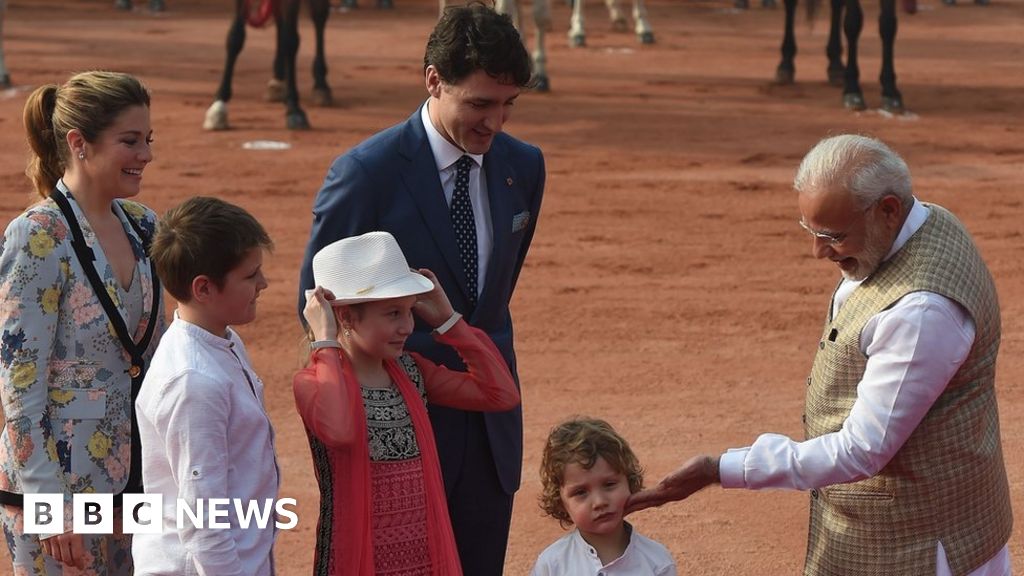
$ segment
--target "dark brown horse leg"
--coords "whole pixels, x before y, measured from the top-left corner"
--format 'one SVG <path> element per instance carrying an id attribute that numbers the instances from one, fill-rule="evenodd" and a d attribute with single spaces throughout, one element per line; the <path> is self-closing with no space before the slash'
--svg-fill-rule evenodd
<path id="1" fill-rule="evenodd" d="M 226 56 L 222 79 L 215 96 L 215 101 L 207 111 L 204 121 L 204 128 L 208 130 L 223 130 L 229 128 L 227 109 L 227 103 L 232 99 L 232 82 L 235 64 L 240 53 L 244 46 L 246 34 L 245 0 L 235 0 L 235 15 L 227 36 L 226 45 Z"/>
<path id="2" fill-rule="evenodd" d="M 298 32 L 298 14 L 300 5 L 299 0 L 282 0 L 277 6 L 275 17 L 277 23 L 278 53 L 283 59 L 284 66 L 285 98 L 284 102 L 286 111 L 286 125 L 288 129 L 309 129 L 310 125 L 305 113 L 300 106 L 296 80 L 296 63 L 300 40 Z"/>
<path id="3" fill-rule="evenodd" d="M 842 60 L 842 46 L 841 37 L 844 0 L 830 0 L 830 23 L 829 38 L 826 47 L 826 54 L 828 61 L 827 76 L 829 84 L 839 87 L 843 86 L 845 69 Z"/>
<path id="4" fill-rule="evenodd" d="M 846 12 L 844 20 L 844 32 L 847 42 L 847 61 L 844 86 L 843 101 L 845 107 L 852 110 L 864 110 L 866 107 L 859 81 L 858 47 L 860 34 L 863 27 L 863 12 L 861 7 L 860 0 L 846 0 Z"/>
<path id="5" fill-rule="evenodd" d="M 319 106 L 331 106 L 333 102 L 331 89 L 326 80 L 328 70 L 324 51 L 325 41 L 325 29 L 330 11 L 330 0 L 310 0 L 310 13 L 314 25 L 316 49 L 312 67 L 312 73 L 314 81 L 313 92 L 314 102 Z"/>
<path id="6" fill-rule="evenodd" d="M 882 87 L 882 109 L 894 113 L 901 113 L 905 110 L 902 97 L 896 86 L 896 77 L 894 67 L 894 46 L 897 29 L 896 0 L 881 0 L 881 10 L 879 18 L 879 31 L 882 44 L 882 63 L 880 77 L 880 83 Z"/>
<path id="7" fill-rule="evenodd" d="M 782 59 L 776 70 L 775 82 L 779 84 L 792 84 L 795 80 L 795 64 L 794 62 L 797 49 L 794 30 L 794 22 L 797 0 L 784 0 L 785 23 L 784 26 L 784 38 L 781 47 Z"/>

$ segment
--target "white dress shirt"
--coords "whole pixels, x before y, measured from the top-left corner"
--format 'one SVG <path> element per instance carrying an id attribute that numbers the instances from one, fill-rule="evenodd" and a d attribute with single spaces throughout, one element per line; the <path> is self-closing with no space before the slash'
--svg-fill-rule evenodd
<path id="1" fill-rule="evenodd" d="M 627 522 L 627 528 L 630 532 L 630 540 L 624 553 L 618 558 L 606 564 L 602 563 L 594 548 L 586 542 L 577 529 L 562 537 L 543 551 L 539 557 L 531 572 L 531 576 L 676 576 L 677 572 L 675 563 L 670 553 L 663 545 L 636 532 Z"/>
<path id="2" fill-rule="evenodd" d="M 464 155 L 468 155 L 474 160 L 469 177 L 469 192 L 473 210 L 476 228 L 478 260 L 477 297 L 482 293 L 486 278 L 486 273 L 493 243 L 492 225 L 485 173 L 483 169 L 483 155 L 465 152 L 445 139 L 433 125 L 429 117 L 428 102 L 421 107 L 421 117 L 437 168 L 447 204 L 450 207 L 454 191 L 456 172 L 456 162 Z"/>
<path id="3" fill-rule="evenodd" d="M 861 332 L 861 350 L 868 358 L 864 375 L 857 388 L 857 398 L 841 430 L 801 442 L 776 434 L 762 434 L 750 447 L 728 450 L 720 459 L 721 485 L 726 488 L 776 488 L 805 490 L 866 479 L 881 471 L 908 439 L 965 360 L 973 344 L 976 332 L 974 322 L 965 309 L 946 297 L 931 292 L 915 292 L 905 296 L 890 308 L 870 318 Z M 886 259 L 891 258 L 927 220 L 929 209 L 916 200 Z M 1011 574 L 1008 548 L 1004 547 L 997 555 L 967 576 L 1002 576 Z M 833 297 L 832 317 L 836 314 L 860 282 L 843 280 Z M 937 542 L 937 576 L 951 575 L 941 542 Z"/>
<path id="4" fill-rule="evenodd" d="M 277 496 L 280 477 L 275 455 L 272 426 L 263 406 L 263 384 L 252 368 L 241 338 L 229 328 L 225 339 L 175 316 L 157 349 L 136 402 L 143 456 L 143 478 L 146 492 L 163 495 L 163 534 L 135 534 L 133 541 L 136 575 L 268 576 L 274 573 L 272 551 L 275 529 L 272 517 L 264 530 L 251 521 L 248 528 L 241 528 L 232 501 L 228 515 L 217 520 L 230 523 L 230 529 L 195 528 L 186 514 L 181 531 L 177 529 L 177 499 L 183 499 L 195 511 L 197 499 L 203 499 L 208 524 L 209 498 L 241 499 L 243 506 L 255 500 L 262 510 L 267 498 L 272 502 Z"/>

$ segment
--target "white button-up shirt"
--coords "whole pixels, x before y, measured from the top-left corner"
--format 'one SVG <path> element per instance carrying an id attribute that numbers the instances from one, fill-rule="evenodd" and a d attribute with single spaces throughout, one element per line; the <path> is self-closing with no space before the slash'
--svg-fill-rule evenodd
<path id="1" fill-rule="evenodd" d="M 447 204 L 450 207 L 454 191 L 456 172 L 456 162 L 464 155 L 470 156 L 474 161 L 469 173 L 469 192 L 473 210 L 476 229 L 478 260 L 477 297 L 482 293 L 486 278 L 486 273 L 493 243 L 493 232 L 485 173 L 483 169 L 483 155 L 465 152 L 446 140 L 433 125 L 428 112 L 429 101 L 421 107 L 421 117 L 437 168 Z"/>
<path id="2" fill-rule="evenodd" d="M 273 574 L 272 548 L 275 532 L 273 511 L 265 528 L 260 529 L 252 518 L 247 529 L 240 527 L 232 499 L 240 499 L 244 507 L 254 501 L 262 511 L 266 505 L 273 508 L 280 484 L 273 442 L 273 431 L 263 403 L 263 384 L 254 372 L 241 339 L 230 327 L 224 339 L 176 316 L 160 342 L 136 402 L 143 456 L 143 478 L 146 492 L 163 495 L 163 532 L 159 534 L 136 534 L 132 540 L 136 575 L 264 576 Z M 208 500 L 212 498 L 232 498 L 227 516 L 216 520 L 231 523 L 228 529 L 210 529 Z M 204 500 L 204 529 L 196 529 L 186 513 L 181 531 L 177 529 L 177 498 L 196 511 L 198 498 Z"/>
<path id="3" fill-rule="evenodd" d="M 861 333 L 861 350 L 868 358 L 864 375 L 858 386 L 857 398 L 841 430 L 802 442 L 777 434 L 762 434 L 751 447 L 729 450 L 719 460 L 722 487 L 755 489 L 774 488 L 805 490 L 869 478 L 881 471 L 908 439 L 965 360 L 974 342 L 976 329 L 972 318 L 960 305 L 943 296 L 928 292 L 914 292 L 903 297 L 891 307 L 868 320 Z M 892 257 L 927 220 L 929 209 L 916 200 L 886 259 Z M 1004 547 L 996 556 L 967 576 L 1002 576 L 1011 574 L 1008 548 Z M 860 282 L 844 280 L 834 295 L 832 312 L 833 318 Z M 941 542 L 937 542 L 937 576 L 951 575 Z"/>
<path id="4" fill-rule="evenodd" d="M 661 544 L 638 533 L 627 523 L 627 528 L 630 532 L 630 540 L 624 553 L 618 558 L 606 564 L 602 563 L 594 548 L 588 544 L 576 529 L 556 541 L 542 552 L 532 570 L 531 576 L 676 576 L 677 572 L 675 563 L 669 551 Z"/>

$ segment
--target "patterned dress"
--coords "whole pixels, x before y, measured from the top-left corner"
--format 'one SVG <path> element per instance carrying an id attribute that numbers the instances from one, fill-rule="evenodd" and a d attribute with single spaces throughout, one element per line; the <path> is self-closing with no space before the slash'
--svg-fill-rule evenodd
<path id="1" fill-rule="evenodd" d="M 0 438 L 0 489 L 7 497 L 30 493 L 65 494 L 65 529 L 71 526 L 70 494 L 81 492 L 117 493 L 125 488 L 130 467 L 132 402 L 129 369 L 131 364 L 70 245 L 71 237 L 67 223 L 52 199 L 33 206 L 10 223 L 0 244 L 0 385 L 5 423 Z M 86 244 L 93 249 L 96 269 L 135 340 L 139 341 L 148 324 L 154 297 L 151 273 L 142 240 L 129 223 L 129 217 L 151 236 L 156 224 L 155 213 L 130 200 L 114 202 L 113 211 L 122 222 L 137 260 L 129 290 L 122 289 L 91 227 L 72 196 L 62 187 L 81 226 Z M 65 569 L 42 551 L 37 536 L 24 534 L 22 508 L 0 505 L 0 519 L 16 575 L 131 575 L 130 536 L 85 535 L 86 569 Z M 164 327 L 160 303 L 154 337 L 143 358 L 148 362 Z"/>

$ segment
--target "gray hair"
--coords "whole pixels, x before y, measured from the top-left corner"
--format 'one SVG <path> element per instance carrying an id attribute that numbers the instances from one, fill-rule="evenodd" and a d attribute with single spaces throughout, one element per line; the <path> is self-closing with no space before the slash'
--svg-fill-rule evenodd
<path id="1" fill-rule="evenodd" d="M 887 195 L 895 195 L 904 207 L 909 207 L 913 202 L 910 172 L 905 162 L 899 155 L 880 140 L 864 136 L 847 134 L 825 138 L 818 142 L 803 159 L 794 178 L 794 187 L 800 194 L 818 194 L 842 189 L 851 194 L 859 208 L 865 209 Z"/>

